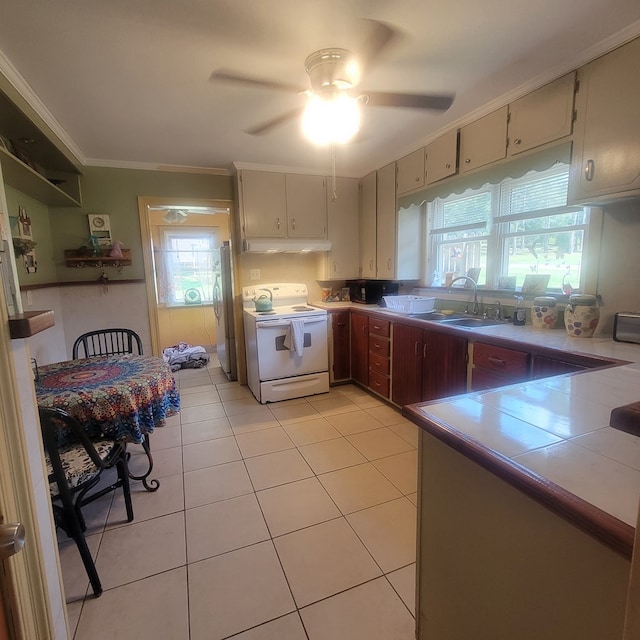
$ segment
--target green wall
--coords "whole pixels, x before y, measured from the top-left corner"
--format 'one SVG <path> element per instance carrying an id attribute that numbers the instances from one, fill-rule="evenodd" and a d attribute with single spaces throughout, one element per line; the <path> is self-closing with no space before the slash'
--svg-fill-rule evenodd
<path id="1" fill-rule="evenodd" d="M 48 207 L 6 186 L 10 216 L 17 216 L 19 203 L 26 207 L 28 215 L 32 218 L 34 238 L 37 244 L 38 273 L 28 275 L 19 260 L 18 267 L 20 285 L 42 284 L 48 282 L 93 281 L 98 279 L 101 272 L 96 268 L 67 268 L 64 262 L 64 250 L 78 248 L 88 243 L 89 235 L 87 213 L 109 214 L 113 240 L 122 240 L 124 248 L 131 249 L 132 265 L 118 270 L 112 268 L 106 269 L 109 279 L 144 279 L 144 271 L 137 197 L 141 196 L 194 199 L 233 199 L 233 185 L 231 176 L 207 174 L 93 167 L 86 167 L 81 178 L 82 207 Z"/>

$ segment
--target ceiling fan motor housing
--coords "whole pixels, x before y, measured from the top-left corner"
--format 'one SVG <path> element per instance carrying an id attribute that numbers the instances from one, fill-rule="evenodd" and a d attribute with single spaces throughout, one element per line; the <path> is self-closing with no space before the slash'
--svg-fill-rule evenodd
<path id="1" fill-rule="evenodd" d="M 359 81 L 357 64 L 354 55 L 346 49 L 334 48 L 327 48 L 315 52 L 309 55 L 305 61 L 305 69 L 309 76 L 312 89 L 315 93 L 332 92 L 351 89 Z"/>

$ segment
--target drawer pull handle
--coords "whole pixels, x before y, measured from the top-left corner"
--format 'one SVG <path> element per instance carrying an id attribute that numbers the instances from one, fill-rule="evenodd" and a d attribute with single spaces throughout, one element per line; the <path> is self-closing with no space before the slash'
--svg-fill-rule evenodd
<path id="1" fill-rule="evenodd" d="M 427 355 L 427 343 L 424 343 L 423 346 L 423 359 L 426 359 Z"/>
<path id="2" fill-rule="evenodd" d="M 490 356 L 489 355 L 488 360 L 490 363 L 500 367 L 504 367 L 506 365 L 505 361 L 494 356 Z"/>
<path id="3" fill-rule="evenodd" d="M 342 327 L 342 326 L 346 326 L 346 323 L 344 322 L 339 322 L 338 321 L 337 326 Z"/>
<path id="4" fill-rule="evenodd" d="M 418 356 L 418 346 L 419 344 L 417 340 L 415 343 L 415 356 Z"/>

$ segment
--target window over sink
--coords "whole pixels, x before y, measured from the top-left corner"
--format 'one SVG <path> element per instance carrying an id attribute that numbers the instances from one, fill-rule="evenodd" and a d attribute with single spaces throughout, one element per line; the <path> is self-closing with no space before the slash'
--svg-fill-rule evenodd
<path id="1" fill-rule="evenodd" d="M 447 274 L 463 275 L 478 274 L 478 284 L 493 289 L 520 289 L 527 274 L 550 275 L 547 291 L 558 292 L 587 287 L 587 271 L 590 245 L 588 239 L 593 211 L 588 207 L 567 206 L 569 164 L 559 163 L 543 171 L 531 171 L 518 178 L 506 177 L 498 184 L 489 184 L 445 197 L 438 197 L 427 204 L 428 222 L 428 254 L 432 257 L 427 271 L 444 284 Z"/>

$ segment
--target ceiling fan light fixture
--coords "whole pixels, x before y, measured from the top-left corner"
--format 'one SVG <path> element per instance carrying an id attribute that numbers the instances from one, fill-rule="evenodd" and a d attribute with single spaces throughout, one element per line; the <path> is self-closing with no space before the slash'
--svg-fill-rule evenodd
<path id="1" fill-rule="evenodd" d="M 323 96 L 311 94 L 302 117 L 302 129 L 305 136 L 316 145 L 341 144 L 348 142 L 358 132 L 360 125 L 360 110 L 358 100 L 342 92 L 338 92 Z"/>
<path id="2" fill-rule="evenodd" d="M 329 89 L 333 91 L 349 89 L 357 85 L 360 79 L 360 73 L 359 66 L 353 54 L 346 49 L 330 48 L 317 51 L 309 55 L 305 61 L 305 70 L 309 76 L 312 89 L 319 93 Z"/>

